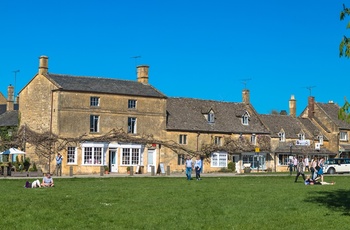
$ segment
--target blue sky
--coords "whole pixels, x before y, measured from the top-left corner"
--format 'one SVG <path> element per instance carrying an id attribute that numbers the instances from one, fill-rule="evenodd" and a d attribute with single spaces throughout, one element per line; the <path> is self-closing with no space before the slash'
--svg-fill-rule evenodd
<path id="1" fill-rule="evenodd" d="M 93 76 L 132 80 L 136 80 L 136 72 L 135 65 L 146 64 L 150 66 L 148 82 L 169 97 L 186 97 L 233 102 L 242 102 L 242 91 L 245 85 L 250 91 L 251 102 L 259 113 L 267 114 L 274 110 L 288 110 L 288 101 L 293 94 L 296 98 L 298 115 L 305 108 L 310 91 L 317 102 L 326 102 L 332 100 L 340 105 L 344 104 L 344 96 L 350 97 L 349 92 L 350 79 L 348 75 L 350 60 L 345 58 L 339 58 L 338 46 L 342 36 L 350 34 L 346 29 L 346 21 L 339 21 L 339 15 L 344 1 L 334 0 L 272 0 L 258 1 L 218 0 L 214 1 L 186 0 L 169 1 L 165 0 L 86 0 L 82 1 L 62 0 L 0 0 L 0 91 L 7 97 L 7 85 L 16 85 L 16 93 L 22 89 L 38 71 L 39 55 L 47 55 L 49 59 L 49 72 L 82 76 Z M 16 75 L 16 84 L 14 70 L 21 70 Z M 134 56 L 142 56 L 135 60 Z"/>

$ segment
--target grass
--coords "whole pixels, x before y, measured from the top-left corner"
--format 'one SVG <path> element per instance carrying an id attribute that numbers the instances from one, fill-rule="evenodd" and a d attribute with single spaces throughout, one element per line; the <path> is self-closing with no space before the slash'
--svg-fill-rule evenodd
<path id="1" fill-rule="evenodd" d="M 294 177 L 284 176 L 251 176 L 247 177 L 235 177 L 205 178 L 201 181 L 188 181 L 184 178 L 157 177 L 141 178 L 126 177 L 122 178 L 87 178 L 55 179 L 56 188 L 24 189 L 25 179 L 0 179 L 1 204 L 0 215 L 1 220 L 0 229 L 236 229 L 349 229 L 350 219 L 350 194 L 349 183 L 350 177 L 345 176 L 337 177 L 326 176 L 326 181 L 337 181 L 335 186 L 305 186 L 299 177 L 299 183 L 294 183 Z"/>

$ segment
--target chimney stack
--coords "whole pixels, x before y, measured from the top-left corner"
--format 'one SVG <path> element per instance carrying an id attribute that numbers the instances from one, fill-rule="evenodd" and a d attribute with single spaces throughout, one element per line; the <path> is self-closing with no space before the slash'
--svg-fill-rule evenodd
<path id="1" fill-rule="evenodd" d="M 291 97 L 289 101 L 289 112 L 291 117 L 295 118 L 296 116 L 296 101 L 294 95 L 291 95 Z"/>
<path id="2" fill-rule="evenodd" d="M 42 74 L 43 75 L 48 73 L 48 57 L 46 56 L 40 56 L 39 59 L 39 74 Z"/>
<path id="3" fill-rule="evenodd" d="M 137 81 L 141 83 L 148 84 L 148 77 L 149 79 L 148 74 L 149 66 L 147 65 L 139 65 L 141 66 L 137 66 Z"/>
<path id="4" fill-rule="evenodd" d="M 308 116 L 310 119 L 314 117 L 314 97 L 310 96 L 308 98 Z"/>
<path id="5" fill-rule="evenodd" d="M 13 111 L 14 109 L 14 87 L 11 85 L 9 85 L 8 88 L 8 92 L 7 107 L 6 106 L 7 111 Z"/>
<path id="6" fill-rule="evenodd" d="M 242 97 L 243 103 L 248 104 L 250 104 L 250 93 L 248 89 L 243 89 L 242 93 Z"/>

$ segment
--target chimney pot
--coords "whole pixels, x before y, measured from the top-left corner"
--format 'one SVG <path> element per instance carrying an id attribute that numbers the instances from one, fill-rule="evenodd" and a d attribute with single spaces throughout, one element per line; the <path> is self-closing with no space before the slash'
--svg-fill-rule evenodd
<path id="1" fill-rule="evenodd" d="M 250 104 L 250 91 L 248 89 L 244 89 L 242 92 L 242 97 L 243 103 L 248 104 Z"/>
<path id="2" fill-rule="evenodd" d="M 289 110 L 290 116 L 295 118 L 296 116 L 296 101 L 294 95 L 291 95 L 291 97 L 289 101 Z"/>

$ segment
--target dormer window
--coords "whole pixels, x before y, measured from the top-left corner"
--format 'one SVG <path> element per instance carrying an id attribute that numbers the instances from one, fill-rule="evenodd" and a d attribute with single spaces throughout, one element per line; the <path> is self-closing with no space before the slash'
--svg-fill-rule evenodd
<path id="1" fill-rule="evenodd" d="M 249 125 L 249 118 L 250 116 L 248 112 L 245 112 L 242 117 L 242 124 L 245 125 Z"/>
<path id="2" fill-rule="evenodd" d="M 304 132 L 300 132 L 298 135 L 298 139 L 301 140 L 305 140 L 305 133 Z"/>
<path id="3" fill-rule="evenodd" d="M 285 140 L 285 133 L 283 130 L 278 133 L 278 134 L 280 142 L 285 142 L 286 138 Z"/>
<path id="4" fill-rule="evenodd" d="M 348 140 L 348 136 L 347 132 L 340 132 L 340 140 L 343 141 L 347 141 Z"/>
<path id="5" fill-rule="evenodd" d="M 318 142 L 319 140 L 320 145 L 323 145 L 323 141 L 324 139 L 323 135 L 319 135 L 318 138 Z"/>
<path id="6" fill-rule="evenodd" d="M 210 111 L 208 114 L 208 122 L 210 123 L 214 123 L 215 119 L 215 116 L 213 111 Z"/>

